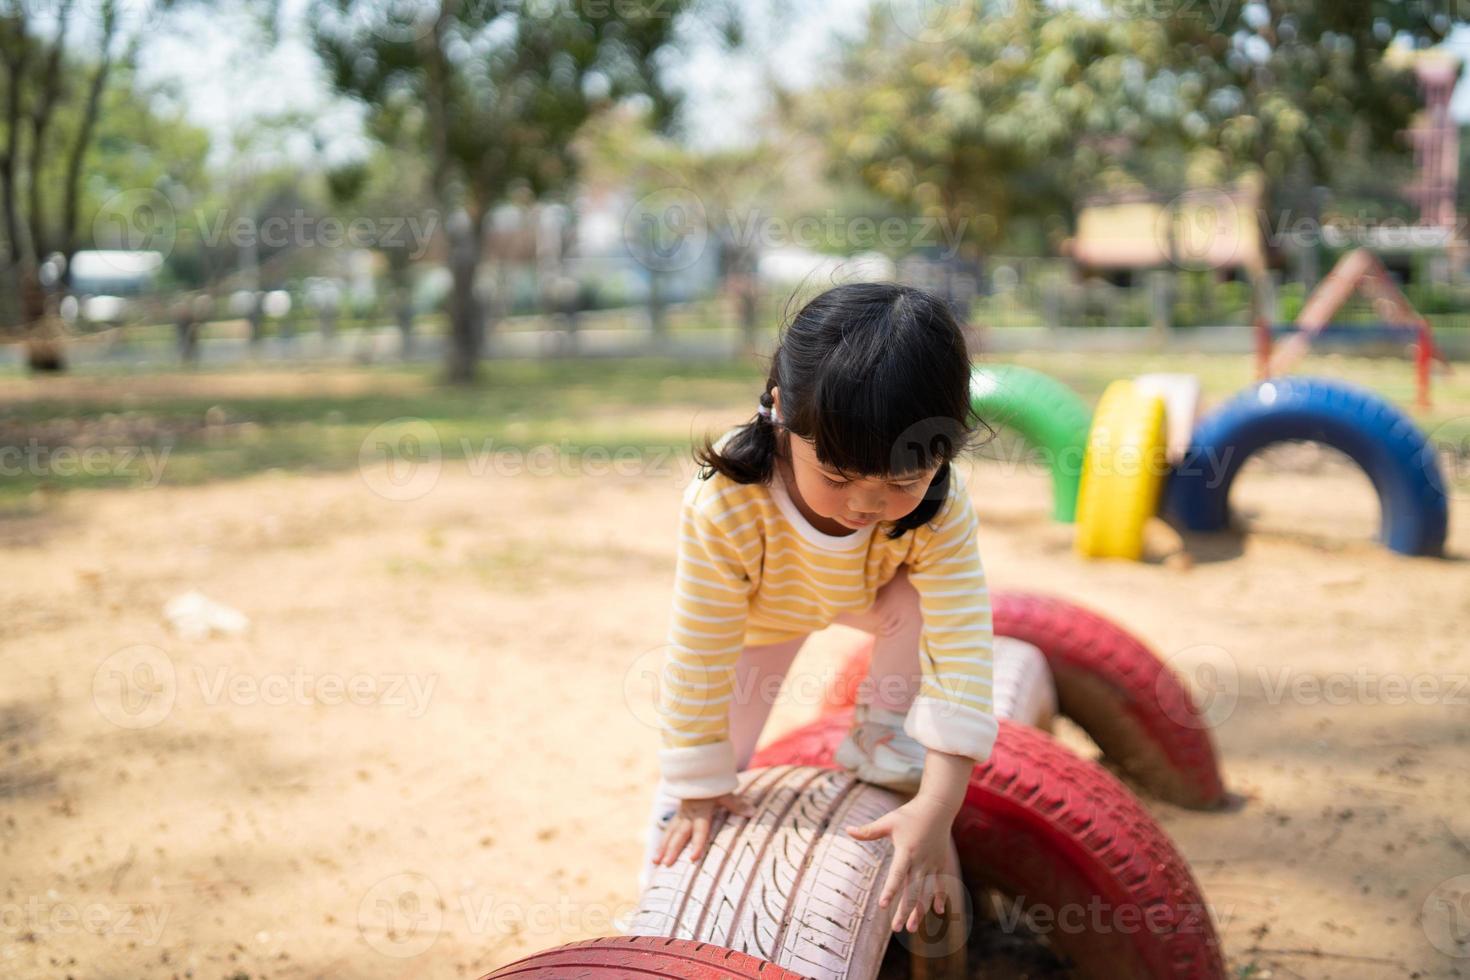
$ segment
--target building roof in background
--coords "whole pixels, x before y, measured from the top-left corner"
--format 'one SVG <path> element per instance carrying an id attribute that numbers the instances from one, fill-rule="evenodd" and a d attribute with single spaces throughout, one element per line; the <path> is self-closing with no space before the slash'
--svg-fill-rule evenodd
<path id="1" fill-rule="evenodd" d="M 1265 244 L 1259 224 L 1259 188 L 1251 182 L 1242 182 L 1230 188 L 1206 188 L 1187 191 L 1171 198 L 1142 191 L 1128 191 L 1089 197 L 1079 211 L 1076 235 L 1065 242 L 1062 250 L 1080 266 L 1097 269 L 1214 268 L 1256 267 L 1265 260 Z"/>

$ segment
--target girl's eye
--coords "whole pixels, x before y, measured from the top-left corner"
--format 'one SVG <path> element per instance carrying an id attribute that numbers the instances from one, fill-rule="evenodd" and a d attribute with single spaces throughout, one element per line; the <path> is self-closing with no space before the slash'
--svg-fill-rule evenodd
<path id="1" fill-rule="evenodd" d="M 918 482 L 905 484 L 895 485 L 897 489 L 903 492 L 912 492 L 919 489 L 920 485 Z"/>
<path id="2" fill-rule="evenodd" d="M 821 478 L 830 486 L 836 488 L 846 487 L 848 481 L 842 481 L 834 480 L 824 475 Z"/>

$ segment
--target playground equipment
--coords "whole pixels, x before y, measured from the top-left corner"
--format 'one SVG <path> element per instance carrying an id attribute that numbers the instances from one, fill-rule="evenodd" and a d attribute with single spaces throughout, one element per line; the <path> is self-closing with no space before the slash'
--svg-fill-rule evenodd
<path id="1" fill-rule="evenodd" d="M 1055 597 L 1033 593 L 998 591 L 992 593 L 992 626 L 999 652 L 1002 638 L 1022 641 L 1041 654 L 1056 694 L 1055 712 L 1072 720 L 1096 742 L 1105 757 L 1152 795 L 1177 805 L 1197 809 L 1216 809 L 1226 798 L 1212 739 L 1186 688 L 1149 647 L 1126 630 L 1086 608 Z M 858 683 L 867 675 L 870 647 L 856 651 L 839 671 L 825 702 L 833 712 L 855 703 Z M 994 680 L 999 705 L 1006 682 L 998 660 Z"/>
<path id="2" fill-rule="evenodd" d="M 903 795 L 857 781 L 850 773 L 830 768 L 836 761 L 828 760 L 762 769 L 757 761 L 741 777 L 743 794 L 754 801 L 758 812 L 753 819 L 729 818 L 712 831 L 712 843 L 700 861 L 682 860 L 669 868 L 655 868 L 628 929 L 628 933 L 697 939 L 752 953 L 814 978 L 875 978 L 892 935 L 888 916 L 877 905 L 893 849 L 882 841 L 856 841 L 844 832 L 845 827 L 869 822 L 905 803 Z M 1041 653 L 1026 642 L 1004 639 L 995 648 L 996 714 L 1030 725 L 1050 723 L 1056 701 Z M 958 855 L 953 855 L 952 875 L 961 875 Z"/>
<path id="3" fill-rule="evenodd" d="M 1071 718 L 1099 745 L 1104 760 L 1151 795 L 1194 809 L 1218 808 L 1226 796 L 1207 726 L 1183 685 L 1143 642 L 1096 613 L 1047 595 L 993 593 L 995 710 L 1001 727 L 990 759 L 974 769 L 954 828 L 951 864 L 965 888 L 943 918 L 928 912 L 920 933 L 902 938 L 913 957 L 909 976 L 953 980 L 965 976 L 965 922 L 985 909 L 972 895 L 1018 901 L 1033 921 L 1060 922 L 1069 911 L 1102 909 L 1103 925 L 1049 930 L 1046 941 L 1079 978 L 1224 978 L 1225 970 L 1213 922 L 1185 861 L 1145 809 L 1104 766 L 1073 754 L 1046 734 L 1056 716 Z M 876 979 L 895 933 L 877 901 L 892 858 L 887 841 L 858 842 L 843 829 L 901 806 L 904 798 L 835 768 L 833 754 L 852 723 L 852 706 L 868 671 L 868 650 L 859 650 L 842 666 L 823 716 L 758 751 L 740 785 L 757 810 L 751 818 L 719 813 L 705 855 L 656 869 L 626 935 L 570 944 L 506 966 L 490 977 L 710 977 Z M 1410 554 L 1439 554 L 1448 528 L 1445 488 L 1434 449 L 1407 416 L 1371 392 L 1341 382 L 1291 377 L 1258 383 L 1197 423 L 1198 383 L 1179 376 L 1147 376 L 1109 386 L 1093 421 L 1076 395 L 1034 371 L 978 369 L 971 396 L 983 419 L 1013 429 L 1050 455 L 1057 520 L 1076 519 L 1083 552 L 1131 554 L 1144 519 L 1160 508 L 1192 530 L 1214 530 L 1226 525 L 1230 485 L 1244 460 L 1271 442 L 1306 438 L 1342 451 L 1359 464 L 1377 489 L 1384 511 L 1382 538 L 1390 549 Z M 1135 453 L 1146 478 L 1121 479 L 1118 453 Z"/>
<path id="4" fill-rule="evenodd" d="M 1074 521 L 1084 448 L 1092 414 L 1080 397 L 1064 384 L 1040 372 L 1014 365 L 985 365 L 974 368 L 971 379 L 971 407 L 987 424 L 1014 430 L 1030 445 L 1045 455 L 1053 479 L 1053 516 L 1058 522 L 1070 523 Z"/>
<path id="5" fill-rule="evenodd" d="M 966 980 L 967 922 L 988 909 L 975 898 L 997 895 L 1022 907 L 1032 921 L 1062 924 L 1085 912 L 1085 926 L 1046 929 L 1047 944 L 1081 978 L 1224 978 L 1224 966 L 1210 914 L 1181 854 L 1128 790 L 1100 765 L 1078 757 L 1044 733 L 1060 709 L 1090 727 L 1126 765 L 1196 806 L 1223 795 L 1209 739 L 1185 690 L 1143 645 L 1102 618 L 1044 595 L 996 596 L 993 686 L 1000 731 L 990 759 L 974 769 L 954 830 L 946 916 L 928 913 L 919 933 L 901 935 L 912 959 L 907 977 Z M 889 841 L 855 841 L 844 830 L 903 805 L 904 797 L 835 769 L 834 751 L 852 723 L 852 704 L 867 673 L 866 651 L 850 659 L 829 696 L 849 702 L 763 748 L 741 776 L 741 792 L 756 808 L 753 817 L 719 813 L 703 857 L 656 869 L 625 936 L 568 944 L 510 964 L 484 978 L 649 977 L 876 980 L 893 937 L 890 911 L 876 905 L 893 856 Z"/>
<path id="6" fill-rule="evenodd" d="M 1186 866 L 1158 826 L 1111 775 L 1045 736 L 1060 702 L 1048 664 L 1059 664 L 1070 700 L 1086 704 L 1074 716 L 1087 719 L 1120 756 L 1181 799 L 1203 806 L 1223 795 L 1206 731 L 1173 723 L 1186 746 L 1165 748 L 1169 717 L 1199 721 L 1186 693 L 1144 646 L 1098 617 L 1083 613 L 1070 628 L 1063 622 L 1079 610 L 1043 596 L 997 599 L 998 619 L 1015 629 L 996 633 L 993 680 L 995 710 L 1004 727 L 991 760 L 975 770 L 964 811 L 955 824 L 956 869 L 971 889 L 992 887 L 1052 914 L 1101 902 L 1104 909 L 1152 910 L 1159 927 L 1048 937 L 1083 977 L 1223 976 L 1213 928 Z M 808 977 L 859 980 L 876 977 L 893 932 L 876 902 L 892 852 L 883 842 L 857 842 L 842 830 L 902 805 L 904 798 L 831 769 L 835 748 L 851 723 L 851 706 L 868 671 L 866 650 L 849 660 L 828 697 L 829 714 L 758 752 L 742 779 L 742 791 L 758 808 L 753 819 L 721 814 L 704 857 L 655 869 L 628 932 L 704 941 L 756 955 Z M 926 939 L 916 966 L 944 961 L 950 976 L 962 976 L 963 940 Z"/>
<path id="7" fill-rule="evenodd" d="M 1417 407 L 1427 409 L 1430 405 L 1431 365 L 1436 359 L 1448 370 L 1448 361 L 1435 345 L 1431 325 L 1413 306 L 1394 282 L 1378 258 L 1367 249 L 1357 248 L 1343 255 L 1330 272 L 1312 291 L 1295 321 L 1296 331 L 1273 352 L 1273 335 L 1265 316 L 1258 316 L 1254 322 L 1258 379 L 1265 380 L 1288 371 L 1304 357 L 1312 341 L 1329 328 L 1333 316 L 1355 291 L 1360 291 L 1370 302 L 1387 327 L 1400 332 L 1413 343 L 1416 369 Z"/>
<path id="8" fill-rule="evenodd" d="M 1068 961 L 1074 975 L 1087 980 L 1130 978 L 1223 978 L 1226 974 L 1213 922 L 1185 861 L 1148 813 L 1118 780 L 1097 764 L 1080 758 L 1042 732 L 1003 718 L 991 758 L 973 771 L 965 799 L 953 829 L 966 886 L 972 894 L 989 888 L 1024 906 L 1035 918 L 1059 923 L 1085 909 L 1101 909 L 1101 928 L 1058 928 L 1047 933 L 1049 944 Z M 827 765 L 851 722 L 850 712 L 833 713 L 797 730 L 757 754 L 752 765 Z M 889 923 L 881 920 L 873 925 L 886 931 Z"/>
<path id="9" fill-rule="evenodd" d="M 1361 467 L 1379 497 L 1382 514 L 1380 540 L 1393 551 L 1409 555 L 1442 555 L 1448 524 L 1447 496 L 1436 450 L 1418 427 L 1401 411 L 1369 391 L 1347 383 L 1323 379 L 1291 377 L 1255 384 L 1205 419 L 1197 429 L 1189 455 L 1173 473 L 1166 489 L 1166 512 L 1192 531 L 1223 530 L 1229 519 L 1228 494 L 1244 461 L 1265 446 L 1288 440 L 1311 440 L 1343 452 Z"/>
<path id="10" fill-rule="evenodd" d="M 1166 421 L 1166 459 L 1172 465 L 1181 460 L 1187 452 L 1194 427 L 1198 422 L 1201 403 L 1200 381 L 1194 375 L 1182 373 L 1147 373 L 1136 376 L 1133 380 L 1136 389 L 1143 394 L 1158 395 L 1164 402 Z"/>
<path id="11" fill-rule="evenodd" d="M 485 976 L 481 980 L 499 980 L 512 976 L 522 980 L 567 980 L 571 978 L 622 980 L 629 977 L 672 978 L 679 980 L 807 980 L 800 975 L 749 955 L 705 943 L 656 937 L 629 936 L 625 937 L 604 937 L 571 943 L 532 955 Z"/>
<path id="12" fill-rule="evenodd" d="M 629 934 L 694 939 L 753 954 L 812 978 L 875 978 L 891 935 L 892 911 L 885 915 L 878 902 L 894 853 L 883 841 L 855 841 L 843 828 L 870 822 L 903 804 L 902 795 L 857 780 L 851 773 L 814 764 L 775 765 L 752 762 L 752 768 L 741 774 L 740 793 L 756 807 L 753 818 L 718 817 L 703 858 L 655 870 L 627 930 Z M 958 872 L 957 857 L 951 857 L 951 867 Z"/>
<path id="13" fill-rule="evenodd" d="M 1159 395 L 1147 393 L 1130 381 L 1122 380 L 1111 383 L 1100 400 L 1088 438 L 1079 490 L 1074 548 L 1084 557 L 1117 557 L 1137 560 L 1142 557 L 1144 525 L 1155 512 L 1166 469 L 1165 403 Z"/>
<path id="14" fill-rule="evenodd" d="M 1410 555 L 1441 555 L 1447 531 L 1448 509 L 1444 480 L 1433 444 L 1406 414 L 1373 392 L 1336 380 L 1291 376 L 1259 383 L 1200 420 L 1198 381 L 1182 375 L 1146 375 L 1109 385 L 1087 430 L 1078 429 L 1076 399 L 1056 395 L 1057 381 L 1045 386 L 1026 373 L 1016 390 L 1000 394 L 1011 382 L 1010 370 L 976 368 L 973 405 L 983 418 L 1007 405 L 1027 405 L 1026 424 L 1015 428 L 1047 440 L 1058 502 L 1071 491 L 1070 477 L 1076 472 L 1076 551 L 1085 557 L 1141 558 L 1146 520 L 1159 512 L 1190 531 L 1219 531 L 1229 524 L 1228 493 L 1242 463 L 1262 447 L 1285 440 L 1312 440 L 1345 453 L 1361 467 L 1378 493 L 1383 511 L 1382 542 L 1392 551 Z M 1046 404 L 1062 404 L 1067 425 L 1047 425 L 1033 416 Z M 997 420 L 1006 426 L 1014 408 Z M 1061 461 L 1082 460 L 1075 470 Z"/>

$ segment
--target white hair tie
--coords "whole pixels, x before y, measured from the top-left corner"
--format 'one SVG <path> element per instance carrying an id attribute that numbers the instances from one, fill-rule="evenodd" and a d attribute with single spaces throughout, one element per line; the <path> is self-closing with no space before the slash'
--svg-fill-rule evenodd
<path id="1" fill-rule="evenodd" d="M 773 418 L 772 408 L 763 404 L 758 405 L 757 414 L 768 421 Z"/>

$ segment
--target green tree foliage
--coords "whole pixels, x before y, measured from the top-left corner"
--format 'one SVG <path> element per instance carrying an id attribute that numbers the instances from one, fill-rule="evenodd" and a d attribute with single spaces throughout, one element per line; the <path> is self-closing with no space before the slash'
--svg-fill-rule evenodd
<path id="1" fill-rule="evenodd" d="M 483 339 L 483 310 L 473 286 L 481 252 L 482 222 L 489 210 L 520 188 L 540 197 L 564 191 L 575 176 L 574 134 L 591 115 L 634 95 L 648 99 L 659 122 L 669 121 L 676 101 L 661 83 L 656 63 L 673 38 L 674 21 L 688 0 L 632 0 L 572 4 L 482 0 L 368 4 L 351 0 L 317 0 L 312 9 L 314 43 L 335 88 L 367 105 L 370 131 L 378 138 L 416 145 L 429 161 L 429 190 L 445 214 L 453 279 L 449 310 L 451 330 L 446 379 L 456 383 L 474 382 Z"/>
<path id="2" fill-rule="evenodd" d="M 1427 38 L 1438 28 L 1407 4 L 1358 0 L 1328 4 L 1304 0 L 1260 2 L 1103 0 L 1086 4 L 980 0 L 953 13 L 937 38 L 895 29 L 885 5 L 875 5 L 866 35 L 845 51 L 836 81 L 808 99 L 808 125 L 826 135 L 835 164 L 891 199 L 968 224 L 973 245 L 994 248 L 1019 220 L 1036 219 L 1069 224 L 1079 201 L 1090 193 L 1129 186 L 1165 191 L 1257 173 L 1271 185 L 1330 183 L 1352 155 L 1403 150 L 1397 139 L 1417 101 L 1411 77 L 1386 63 L 1383 51 L 1398 32 L 1415 32 Z"/>
<path id="3" fill-rule="evenodd" d="M 49 312 L 39 266 L 54 252 L 64 257 L 62 290 L 72 255 L 92 238 L 93 226 L 102 220 L 94 208 L 116 198 L 119 186 L 137 192 L 139 206 L 122 215 L 124 222 L 157 221 L 159 209 L 147 193 L 166 178 L 185 179 L 202 163 L 202 138 L 175 115 L 156 112 L 134 83 L 132 70 L 150 33 L 161 29 L 171 11 L 187 5 L 208 6 L 208 0 L 58 0 L 48 3 L 0 0 L 0 211 L 0 270 L 6 302 L 5 321 L 29 330 Z M 31 365 L 60 368 L 64 363 L 58 346 L 43 336 L 32 349 Z M 274 26 L 275 0 L 250 0 L 244 5 Z"/>

